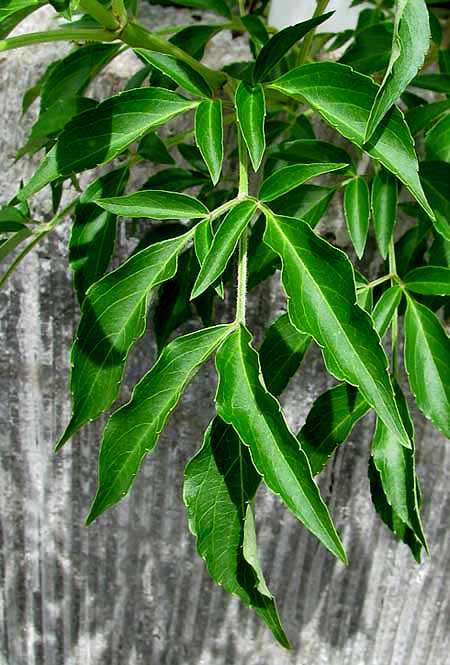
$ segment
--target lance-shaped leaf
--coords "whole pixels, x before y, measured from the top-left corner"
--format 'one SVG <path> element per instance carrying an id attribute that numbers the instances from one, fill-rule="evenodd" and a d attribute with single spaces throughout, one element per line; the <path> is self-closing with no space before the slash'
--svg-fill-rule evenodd
<path id="1" fill-rule="evenodd" d="M 19 193 L 18 197 L 23 200 L 33 194 L 60 175 L 69 175 L 73 172 L 79 172 L 109 161 L 118 155 L 133 142 L 138 140 L 152 128 L 164 123 L 175 116 L 195 107 L 199 102 L 187 99 L 173 92 L 161 89 L 147 87 L 126 91 L 107 99 L 93 109 L 75 117 L 68 123 L 59 137 L 57 143 L 46 156 L 28 183 Z"/>
<path id="2" fill-rule="evenodd" d="M 371 449 L 371 454 L 376 468 L 379 473 L 385 496 L 394 513 L 411 529 L 416 537 L 428 552 L 428 548 L 421 521 L 417 491 L 417 483 L 415 470 L 414 449 L 406 449 L 401 443 L 386 427 L 378 418 Z M 414 428 L 410 417 L 406 400 L 396 381 L 394 384 L 397 403 L 405 425 L 411 440 L 414 441 Z"/>
<path id="3" fill-rule="evenodd" d="M 413 135 L 428 127 L 445 112 L 450 109 L 450 99 L 446 99 L 446 100 L 425 104 L 411 108 L 406 114 L 405 118 Z"/>
<path id="4" fill-rule="evenodd" d="M 433 295 L 450 296 L 450 268 L 437 266 L 423 266 L 408 272 L 402 280 L 408 290 L 418 293 L 428 295 Z"/>
<path id="5" fill-rule="evenodd" d="M 450 115 L 446 115 L 433 126 L 426 136 L 425 143 L 427 158 L 433 160 L 441 160 L 446 162 L 450 162 Z"/>
<path id="6" fill-rule="evenodd" d="M 395 512 L 392 507 L 388 502 L 382 483 L 380 474 L 375 466 L 372 456 L 369 460 L 368 473 L 370 484 L 371 499 L 375 509 L 383 521 L 393 533 L 409 547 L 416 561 L 419 563 L 421 559 L 422 545 L 415 535 L 413 531 Z M 417 487 L 416 492 L 418 496 L 420 492 L 420 487 L 417 481 Z"/>
<path id="7" fill-rule="evenodd" d="M 143 58 L 147 62 L 158 69 L 164 74 L 173 80 L 179 86 L 197 96 L 204 97 L 210 97 L 212 93 L 210 86 L 200 74 L 187 64 L 179 60 L 172 56 L 154 51 L 138 48 L 134 51 Z"/>
<path id="8" fill-rule="evenodd" d="M 271 154 L 274 158 L 283 160 L 293 164 L 302 163 L 308 164 L 315 163 L 344 163 L 349 165 L 343 173 L 356 176 L 355 166 L 349 154 L 341 147 L 329 142 L 311 138 L 303 138 L 295 140 L 283 142 L 274 146 Z"/>
<path id="9" fill-rule="evenodd" d="M 149 299 L 151 290 L 174 275 L 177 267 L 177 257 L 193 234 L 189 232 L 181 236 L 155 244 L 135 254 L 115 270 L 105 276 L 88 290 L 82 308 L 81 317 L 71 355 L 72 368 L 71 385 L 73 413 L 70 422 L 57 444 L 57 450 L 84 424 L 106 411 L 117 398 L 128 354 L 135 342 L 145 331 Z"/>
<path id="10" fill-rule="evenodd" d="M 385 259 L 387 255 L 397 215 L 397 181 L 384 169 L 380 169 L 373 179 L 371 195 L 371 201 L 373 220 L 377 242 L 381 255 Z"/>
<path id="11" fill-rule="evenodd" d="M 438 73 L 434 72 L 430 73 L 421 74 L 415 77 L 411 83 L 411 86 L 436 92 L 446 93 L 450 93 L 450 74 L 446 73 Z"/>
<path id="12" fill-rule="evenodd" d="M 120 195 L 124 191 L 129 175 L 129 166 L 123 166 L 95 180 L 82 194 L 76 207 L 69 245 L 69 262 L 74 274 L 74 284 L 80 304 L 82 303 L 87 289 L 103 275 L 107 268 L 113 252 L 116 233 L 116 216 L 101 209 L 93 201 L 102 195 Z"/>
<path id="13" fill-rule="evenodd" d="M 241 443 L 233 428 L 217 417 L 211 422 L 205 434 L 203 446 L 187 465 L 185 471 L 184 496 L 191 531 L 197 538 L 197 552 L 205 560 L 210 576 L 228 592 L 237 595 L 263 619 L 279 642 L 288 649 L 289 643 L 281 626 L 275 603 L 264 582 L 255 554 L 254 528 L 246 516 L 260 482 L 260 477 L 253 466 L 248 448 Z M 253 546 L 249 552 L 249 536 Z"/>
<path id="14" fill-rule="evenodd" d="M 222 167 L 224 153 L 223 138 L 223 127 L 222 104 L 220 99 L 206 100 L 200 103 L 196 110 L 195 117 L 195 136 L 197 145 L 208 168 L 213 184 L 216 185 L 219 180 Z"/>
<path id="15" fill-rule="evenodd" d="M 227 423 L 232 425 L 242 442 L 248 446 L 255 466 L 269 488 L 280 497 L 297 518 L 337 557 L 346 562 L 346 555 L 326 507 L 321 498 L 318 488 L 313 479 L 307 459 L 287 425 L 278 402 L 266 389 L 260 378 L 260 366 L 257 352 L 251 347 L 251 335 L 245 328 L 239 327 L 224 342 L 216 355 L 216 364 L 219 380 L 216 397 L 218 414 Z"/>
<path id="16" fill-rule="evenodd" d="M 434 227 L 445 239 L 450 241 L 450 164 L 446 162 L 436 161 L 427 161 L 420 164 L 420 173 L 426 194 L 433 208 L 435 215 Z"/>
<path id="17" fill-rule="evenodd" d="M 208 209 L 197 199 L 191 196 L 175 192 L 149 189 L 118 197 L 104 198 L 95 200 L 98 206 L 114 214 L 132 218 L 171 219 L 189 219 L 204 218 L 209 215 Z"/>
<path id="18" fill-rule="evenodd" d="M 140 142 L 137 149 L 137 153 L 145 158 L 150 160 L 158 164 L 175 164 L 175 161 L 169 152 L 165 144 L 156 132 L 155 131 L 147 133 Z M 146 190 L 146 187 L 141 188 Z"/>
<path id="19" fill-rule="evenodd" d="M 345 163 L 321 163 L 319 164 L 298 164 L 287 166 L 276 171 L 272 174 L 262 183 L 258 197 L 262 201 L 271 201 L 299 186 L 310 179 L 328 172 L 339 170 L 347 166 Z"/>
<path id="20" fill-rule="evenodd" d="M 449 371 L 450 355 L 450 340 L 439 320 L 433 312 L 407 294 L 407 306 L 404 322 L 405 345 L 404 351 L 405 365 L 411 390 L 415 397 L 417 405 L 427 418 L 431 418 L 432 422 L 450 439 L 450 375 Z"/>
<path id="21" fill-rule="evenodd" d="M 371 408 L 356 388 L 347 384 L 339 384 L 321 394 L 314 403 L 303 426 L 297 436 L 301 447 L 307 455 L 313 475 L 320 473 L 327 463 L 337 447 L 346 441 L 354 426 Z"/>
<path id="22" fill-rule="evenodd" d="M 381 295 L 373 310 L 372 315 L 374 326 L 381 339 L 384 336 L 392 320 L 394 314 L 400 303 L 402 296 L 402 290 L 398 284 L 394 284 Z"/>
<path id="23" fill-rule="evenodd" d="M 344 210 L 349 233 L 358 258 L 361 259 L 364 252 L 369 224 L 370 214 L 369 191 L 366 181 L 363 177 L 357 177 L 349 182 L 345 190 L 344 197 Z"/>
<path id="24" fill-rule="evenodd" d="M 309 335 L 302 334 L 291 324 L 288 314 L 284 314 L 273 322 L 266 332 L 263 343 L 259 351 L 261 368 L 267 389 L 272 394 L 276 396 L 281 394 L 298 369 L 312 341 Z"/>
<path id="25" fill-rule="evenodd" d="M 257 171 L 261 163 L 264 154 L 266 143 L 265 138 L 264 125 L 266 112 L 265 105 L 265 97 L 263 87 L 259 84 L 253 87 L 244 81 L 241 81 L 236 89 L 235 101 L 237 120 L 246 144 L 254 170 Z"/>
<path id="26" fill-rule="evenodd" d="M 393 28 L 392 24 L 388 21 L 369 25 L 363 29 L 357 29 L 354 35 L 354 39 L 342 56 L 339 61 L 350 66 L 354 69 L 364 74 L 371 74 L 382 71 L 385 69 L 389 62 L 389 53 L 392 42 Z"/>
<path id="27" fill-rule="evenodd" d="M 176 167 L 161 170 L 148 178 L 142 187 L 142 190 L 153 189 L 169 191 L 176 191 L 180 192 L 186 189 L 200 185 L 204 185 L 208 182 L 208 178 L 205 174 Z"/>
<path id="28" fill-rule="evenodd" d="M 202 263 L 200 272 L 194 285 L 191 297 L 195 298 L 199 296 L 221 276 L 230 258 L 235 250 L 240 237 L 253 217 L 256 209 L 256 202 L 252 199 L 244 199 L 232 208 L 228 213 L 220 225 L 217 232 L 214 237 L 213 241 L 208 253 Z"/>
<path id="29" fill-rule="evenodd" d="M 231 327 L 227 325 L 220 325 L 202 330 L 175 339 L 166 346 L 154 366 L 144 376 L 135 387 L 130 401 L 112 414 L 105 428 L 102 440 L 99 459 L 98 490 L 86 522 L 88 524 L 110 507 L 122 499 L 128 492 L 145 457 L 155 446 L 168 417 L 177 404 L 184 390 L 198 369 L 231 331 Z"/>
<path id="30" fill-rule="evenodd" d="M 430 30 L 428 10 L 424 0 L 397 0 L 391 56 L 384 79 L 378 91 L 367 122 L 364 141 L 368 143 L 382 119 L 407 87 L 422 66 L 430 46 Z"/>
<path id="31" fill-rule="evenodd" d="M 356 72 L 345 65 L 331 62 L 318 62 L 297 67 L 277 80 L 269 86 L 287 95 L 303 98 L 331 125 L 341 134 L 368 152 L 371 157 L 378 160 L 401 180 L 432 219 L 433 213 L 425 197 L 418 175 L 418 164 L 411 135 L 401 112 L 396 107 L 383 119 L 369 144 L 364 145 L 364 130 L 376 95 L 377 87 L 370 78 Z"/>
<path id="32" fill-rule="evenodd" d="M 370 316 L 357 305 L 352 266 L 346 255 L 321 238 L 305 223 L 300 220 L 272 215 L 267 212 L 267 227 L 264 240 L 282 259 L 282 282 L 288 298 L 288 310 L 291 321 L 299 331 L 311 335 L 323 349 L 323 355 L 328 371 L 336 377 L 358 387 L 366 401 L 374 408 L 381 419 L 402 441 L 407 448 L 411 445 L 398 411 L 387 369 L 388 361 L 377 334 L 372 327 Z"/>
<path id="33" fill-rule="evenodd" d="M 43 0 L 4 0 L 0 9 L 0 40 L 7 36 L 10 31 L 21 21 L 27 16 L 44 4 Z"/>
<path id="34" fill-rule="evenodd" d="M 253 79 L 255 83 L 264 80 L 270 72 L 281 60 L 284 56 L 292 47 L 297 42 L 309 32 L 329 18 L 334 12 L 330 12 L 286 28 L 277 33 L 266 43 L 257 56 L 253 72 Z"/>
<path id="35" fill-rule="evenodd" d="M 209 253 L 214 240 L 213 224 L 211 219 L 207 219 L 196 226 L 194 238 L 194 248 L 198 263 L 201 267 L 206 258 Z M 215 289 L 220 298 L 224 299 L 224 287 L 222 281 L 220 281 L 215 285 Z M 195 283 L 195 279 L 191 285 L 190 290 L 191 291 Z M 197 279 L 198 275 L 194 278 Z"/>

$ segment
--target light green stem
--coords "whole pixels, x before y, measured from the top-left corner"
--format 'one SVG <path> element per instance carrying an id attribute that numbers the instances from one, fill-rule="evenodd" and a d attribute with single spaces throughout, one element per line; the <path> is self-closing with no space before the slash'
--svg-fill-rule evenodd
<path id="1" fill-rule="evenodd" d="M 111 4 L 112 13 L 114 17 L 117 21 L 120 28 L 124 28 L 128 21 L 128 15 L 127 11 L 125 7 L 124 0 L 112 0 L 112 6 Z"/>
<path id="2" fill-rule="evenodd" d="M 35 44 L 62 41 L 94 41 L 107 42 L 114 41 L 117 37 L 115 34 L 107 30 L 97 29 L 64 29 L 60 29 L 44 32 L 37 32 L 20 35 L 0 41 L 0 51 L 11 50 Z"/>
<path id="3" fill-rule="evenodd" d="M 247 280 L 248 261 L 247 257 L 248 241 L 247 228 L 242 233 L 239 243 L 238 277 L 237 292 L 236 319 L 237 324 L 245 324 L 246 316 Z M 239 127 L 237 127 L 238 133 L 239 165 L 239 189 L 238 198 L 243 198 L 248 196 L 248 157 L 244 139 Z"/>
<path id="4" fill-rule="evenodd" d="M 121 26 L 119 22 L 108 9 L 107 9 L 97 0 L 81 0 L 80 5 L 81 9 L 95 19 L 99 24 L 112 31 L 117 31 Z"/>
<path id="5" fill-rule="evenodd" d="M 302 42 L 300 47 L 298 56 L 297 60 L 297 64 L 300 65 L 305 63 L 308 57 L 314 36 L 315 32 L 314 29 L 307 33 Z M 313 17 L 314 18 L 323 14 L 329 3 L 329 0 L 317 0 L 316 8 L 314 12 Z"/>

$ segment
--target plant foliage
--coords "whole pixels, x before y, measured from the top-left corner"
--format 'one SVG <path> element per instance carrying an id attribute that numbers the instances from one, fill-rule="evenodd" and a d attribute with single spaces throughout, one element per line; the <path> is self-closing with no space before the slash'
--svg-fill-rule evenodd
<path id="1" fill-rule="evenodd" d="M 87 524 L 124 498 L 195 372 L 213 356 L 217 373 L 216 414 L 206 430 L 203 444 L 185 468 L 184 498 L 190 527 L 212 578 L 255 610 L 282 646 L 289 647 L 272 593 L 268 590 L 258 558 L 254 511 L 257 488 L 264 483 L 333 555 L 346 562 L 345 549 L 315 479 L 364 415 L 373 410 L 377 420 L 367 466 L 373 503 L 382 520 L 410 549 L 417 561 L 428 548 L 420 515 L 422 499 L 416 471 L 414 429 L 404 391 L 407 387 L 419 410 L 450 437 L 450 341 L 445 327 L 450 295 L 450 71 L 448 3 L 426 4 L 424 0 L 383 0 L 362 11 L 355 29 L 336 34 L 314 32 L 327 26 L 326 0 L 318 2 L 314 17 L 278 32 L 267 26 L 267 1 L 163 0 L 167 4 L 207 11 L 209 21 L 151 31 L 139 21 L 139 0 L 59 0 L 50 3 L 59 15 L 58 26 L 47 32 L 10 36 L 16 24 L 47 3 L 43 0 L 7 0 L 0 7 L 0 52 L 55 40 L 74 43 L 70 53 L 52 64 L 23 98 L 24 112 L 39 98 L 38 117 L 19 156 L 41 154 L 36 172 L 0 210 L 0 259 L 5 265 L 1 285 L 28 253 L 63 220 L 73 220 L 68 253 L 81 312 L 71 356 L 72 415 L 55 448 L 59 449 L 85 424 L 111 409 L 100 446 L 97 490 Z M 313 343 L 321 349 L 327 370 L 339 383 L 318 397 L 299 433 L 290 430 L 278 400 Z M 268 329 L 260 349 L 255 345 L 246 315 L 248 291 L 279 271 L 287 309 Z M 160 354 L 134 389 L 128 404 L 117 404 L 128 356 L 147 327 L 149 304 L 158 291 L 153 321 Z M 226 29 L 249 40 L 249 60 L 213 70 L 201 62 L 210 38 Z M 90 96 L 90 86 L 103 68 L 127 48 L 135 54 L 136 72 L 119 93 L 100 100 Z M 117 222 L 120 218 L 142 220 L 145 231 L 135 251 L 112 272 Z M 341 205 L 350 235 L 347 254 L 314 229 L 331 205 Z M 29 208 L 34 195 L 50 185 L 54 215 L 49 223 L 32 218 Z M 214 305 L 227 292 L 236 293 L 235 318 L 217 321 Z M 128 184 L 137 166 L 149 173 L 138 192 Z M 376 245 L 379 251 L 377 274 L 363 275 Z M 176 117 L 183 131 L 169 135 L 164 127 Z M 77 176 L 84 173 L 88 185 L 80 193 Z M 194 332 L 179 331 L 195 318 Z"/>

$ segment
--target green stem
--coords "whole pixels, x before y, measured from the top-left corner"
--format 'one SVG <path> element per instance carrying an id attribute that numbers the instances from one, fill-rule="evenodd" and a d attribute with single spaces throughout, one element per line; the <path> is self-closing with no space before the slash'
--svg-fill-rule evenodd
<path id="1" fill-rule="evenodd" d="M 60 29 L 44 32 L 37 32 L 20 35 L 0 41 L 0 51 L 4 51 L 23 47 L 36 44 L 60 41 L 80 41 L 84 40 L 89 41 L 113 41 L 117 38 L 115 34 L 107 30 L 97 29 L 64 29 Z"/>
<path id="2" fill-rule="evenodd" d="M 245 325 L 246 315 L 247 281 L 248 260 L 247 257 L 248 241 L 247 228 L 242 233 L 239 243 L 238 277 L 237 292 L 236 317 L 236 323 Z M 248 195 L 248 157 L 244 139 L 239 127 L 237 127 L 238 135 L 239 163 L 239 187 L 238 198 L 242 199 Z"/>
<path id="3" fill-rule="evenodd" d="M 239 12 L 240 16 L 245 16 L 245 0 L 239 0 Z"/>
<path id="4" fill-rule="evenodd" d="M 107 9 L 97 0 L 81 0 L 80 5 L 81 9 L 95 19 L 99 24 L 112 31 L 117 31 L 121 26 L 119 22 L 108 9 Z"/>
<path id="5" fill-rule="evenodd" d="M 308 57 L 314 36 L 315 32 L 314 29 L 305 35 L 300 47 L 297 60 L 297 64 L 300 65 L 305 63 Z M 323 14 L 329 3 L 329 0 L 317 0 L 316 8 L 313 15 L 313 18 Z"/>
<path id="6" fill-rule="evenodd" d="M 394 378 L 398 379 L 398 311 L 395 309 L 391 324 L 391 334 L 392 356 L 392 369 Z M 391 282 L 393 286 L 395 282 L 396 272 L 396 264 L 394 240 L 392 236 L 390 243 L 388 256 L 389 262 L 389 270 L 392 276 Z"/>
<path id="7" fill-rule="evenodd" d="M 112 13 L 118 23 L 119 28 L 124 28 L 128 21 L 128 14 L 126 8 L 124 4 L 124 0 L 112 0 L 112 6 L 111 4 Z"/>
<path id="8" fill-rule="evenodd" d="M 2 288 L 10 276 L 23 260 L 32 250 L 61 220 L 65 218 L 72 208 L 77 204 L 79 197 L 76 197 L 71 203 L 66 206 L 63 210 L 45 225 L 44 225 L 42 230 L 37 229 L 36 235 L 33 239 L 17 256 L 6 271 L 0 280 L 0 289 Z"/>
<path id="9" fill-rule="evenodd" d="M 370 289 L 375 287 L 381 284 L 390 279 L 392 280 L 392 279 L 396 277 L 395 273 L 390 273 L 372 281 L 367 283 L 368 284 L 361 285 L 360 289 Z"/>

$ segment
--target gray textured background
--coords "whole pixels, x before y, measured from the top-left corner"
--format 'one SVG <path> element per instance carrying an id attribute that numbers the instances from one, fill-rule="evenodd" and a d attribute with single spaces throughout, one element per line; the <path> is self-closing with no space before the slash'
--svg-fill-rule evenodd
<path id="1" fill-rule="evenodd" d="M 405 546 L 396 543 L 370 507 L 366 466 L 373 421 L 366 417 L 319 481 L 349 554 L 349 568 L 335 561 L 284 509 L 277 498 L 261 490 L 257 500 L 258 530 L 262 562 L 294 647 L 292 654 L 282 652 L 249 610 L 210 581 L 189 532 L 182 502 L 182 472 L 185 462 L 201 444 L 202 431 L 211 414 L 214 374 L 210 366 L 199 373 L 168 425 L 155 452 L 146 461 L 129 497 L 86 530 L 82 523 L 96 486 L 96 457 L 101 425 L 89 425 L 56 458 L 51 449 L 69 417 L 68 382 L 69 350 L 78 315 L 67 265 L 67 227 L 63 225 L 24 262 L 0 296 L 1 321 L 0 386 L 0 435 L 1 449 L 0 660 L 5 665 L 213 665 L 245 663 L 249 665 L 447 665 L 450 661 L 448 577 L 450 570 L 449 492 L 450 464 L 448 443 L 422 418 L 417 418 L 418 471 L 424 492 L 424 522 L 433 558 L 417 567 Z M 31 116 L 19 121 L 20 98 L 60 47 L 46 45 L 0 55 L 1 156 L 0 202 L 12 196 L 20 177 L 27 179 L 34 167 L 28 160 L 12 165 L 14 152 L 23 142 Z M 314 398 L 329 385 L 319 353 L 314 349 L 283 400 L 291 425 L 300 426 Z M 258 335 L 282 307 L 278 288 L 266 285 L 251 297 L 252 316 Z M 154 359 L 153 337 L 146 335 L 130 363 L 127 385 L 131 386 Z M 96 85 L 97 91 L 115 90 L 134 65 L 131 57 L 113 62 Z M 217 39 L 215 57 L 231 59 L 245 47 L 225 34 Z M 27 29 L 42 29 L 50 14 L 42 10 L 28 22 Z M 174 20 L 173 13 L 154 9 L 149 18 L 152 24 Z M 36 210 L 48 213 L 49 203 L 43 194 L 36 197 Z M 175 20 L 185 22 L 187 13 L 177 10 Z"/>

